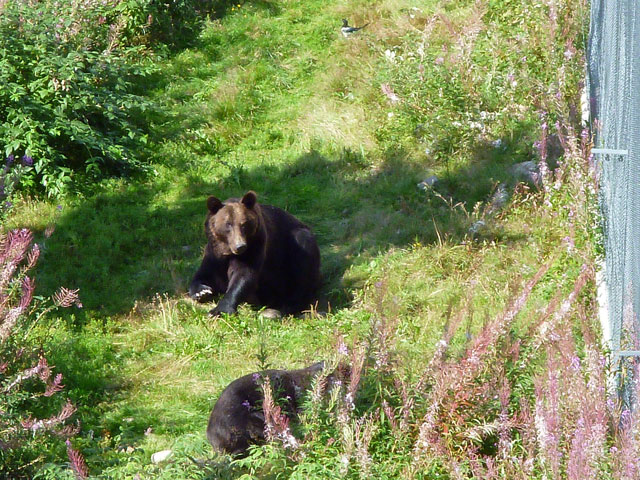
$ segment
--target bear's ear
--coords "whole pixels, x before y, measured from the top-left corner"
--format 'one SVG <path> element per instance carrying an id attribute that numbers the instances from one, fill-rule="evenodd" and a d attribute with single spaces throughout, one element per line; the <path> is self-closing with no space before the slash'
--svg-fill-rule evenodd
<path id="1" fill-rule="evenodd" d="M 324 361 L 320 361 L 318 362 L 313 364 L 306 368 L 309 370 L 313 373 L 319 372 L 325 369 L 325 363 Z"/>
<path id="2" fill-rule="evenodd" d="M 246 207 L 250 209 L 253 208 L 257 200 L 257 196 L 255 192 L 253 191 L 249 191 L 242 197 L 241 201 Z"/>
<path id="3" fill-rule="evenodd" d="M 207 200 L 207 207 L 209 211 L 213 214 L 214 214 L 223 207 L 223 203 L 217 198 L 213 196 L 209 196 Z"/>

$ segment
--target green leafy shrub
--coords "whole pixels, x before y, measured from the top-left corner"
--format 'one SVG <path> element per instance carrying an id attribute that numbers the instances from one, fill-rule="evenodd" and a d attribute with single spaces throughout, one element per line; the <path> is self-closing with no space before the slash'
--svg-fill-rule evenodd
<path id="1" fill-rule="evenodd" d="M 22 175 L 26 169 L 30 168 L 33 164 L 33 159 L 26 155 L 18 162 L 14 155 L 9 155 L 0 166 L 0 220 L 4 217 L 12 205 L 11 199 Z"/>
<path id="2" fill-rule="evenodd" d="M 144 80 L 156 70 L 152 62 L 152 49 L 179 48 L 193 43 L 209 13 L 217 9 L 223 11 L 228 2 L 208 0 L 121 0 L 24 1 L 10 0 L 0 6 L 0 81 L 4 87 L 0 90 L 0 150 L 4 155 L 29 156 L 37 159 L 33 169 L 22 180 L 23 186 L 33 189 L 42 187 L 50 196 L 63 193 L 74 183 L 92 181 L 104 175 L 122 175 L 145 166 L 139 157 L 147 140 L 142 113 L 152 104 L 138 93 Z"/>
<path id="3" fill-rule="evenodd" d="M 96 2 L 62 4 L 57 2 L 22 2 L 10 1 L 5 4 L 0 14 L 0 83 L 4 86 L 0 91 L 0 149 L 4 155 L 29 156 L 35 159 L 33 167 L 22 180 L 27 187 L 42 186 L 49 195 L 62 194 L 77 174 L 92 178 L 106 174 L 120 174 L 142 166 L 133 150 L 147 140 L 136 120 L 149 104 L 140 96 L 133 93 L 135 80 L 150 74 L 154 68 L 138 61 L 143 47 L 122 46 L 119 23 L 108 23 L 109 7 Z"/>

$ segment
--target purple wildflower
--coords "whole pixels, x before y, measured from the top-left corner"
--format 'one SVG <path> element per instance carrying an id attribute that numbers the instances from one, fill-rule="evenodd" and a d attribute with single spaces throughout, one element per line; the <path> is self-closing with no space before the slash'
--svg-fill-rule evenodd
<path id="1" fill-rule="evenodd" d="M 25 166 L 32 166 L 34 162 L 32 157 L 28 155 L 24 155 L 22 158 L 22 164 Z"/>
<path id="2" fill-rule="evenodd" d="M 289 428 L 289 418 L 282 412 L 281 407 L 275 404 L 272 389 L 270 383 L 268 376 L 262 387 L 264 396 L 263 403 L 263 408 L 265 423 L 265 435 L 268 441 L 280 440 L 285 448 L 296 449 L 299 445 L 298 441 L 292 434 Z"/>
<path id="3" fill-rule="evenodd" d="M 251 405 L 249 401 L 248 400 L 244 400 L 242 403 L 242 407 L 243 406 L 249 410 L 251 409 Z"/>
<path id="4" fill-rule="evenodd" d="M 65 387 L 61 384 L 62 378 L 62 374 L 57 374 L 54 379 L 53 382 L 48 383 L 46 390 L 44 393 L 44 397 L 49 397 L 60 391 Z"/>
<path id="5" fill-rule="evenodd" d="M 562 239 L 563 242 L 566 246 L 568 251 L 571 252 L 575 249 L 575 243 L 572 237 L 571 236 L 567 236 Z M 579 358 L 578 360 L 578 369 L 579 367 Z"/>
<path id="6" fill-rule="evenodd" d="M 78 294 L 78 289 L 72 290 L 68 289 L 64 287 L 61 287 L 58 292 L 56 292 L 52 298 L 55 304 L 62 307 L 67 308 L 73 305 L 78 303 L 79 299 Z"/>
<path id="7" fill-rule="evenodd" d="M 15 160 L 15 156 L 12 154 L 11 154 L 7 157 L 6 162 L 7 167 L 9 167 L 13 164 Z"/>
<path id="8" fill-rule="evenodd" d="M 575 371 L 580 371 L 581 363 L 580 359 L 577 355 L 573 355 L 571 359 L 571 368 Z"/>
<path id="9" fill-rule="evenodd" d="M 338 342 L 337 349 L 337 353 L 342 356 L 348 356 L 349 352 L 348 353 L 348 348 L 344 342 L 344 341 L 341 337 Z"/>
<path id="10" fill-rule="evenodd" d="M 372 464 L 372 460 L 368 451 L 370 443 L 377 429 L 377 426 L 373 414 L 369 414 L 355 421 L 354 437 L 356 449 L 355 457 L 361 469 L 362 476 L 365 478 L 370 478 L 370 468 Z"/>
<path id="11" fill-rule="evenodd" d="M 24 429 L 30 430 L 34 433 L 40 431 L 52 431 L 57 426 L 61 424 L 68 419 L 76 412 L 76 408 L 69 399 L 58 414 L 46 419 L 35 419 L 28 417 L 20 422 Z"/>
<path id="12" fill-rule="evenodd" d="M 70 461 L 70 466 L 74 473 L 76 479 L 81 480 L 85 479 L 89 477 L 88 467 L 87 466 L 84 458 L 80 452 L 76 450 L 71 446 L 71 443 L 68 439 L 66 442 L 67 447 L 67 451 L 68 457 Z"/>
<path id="13" fill-rule="evenodd" d="M 392 88 L 389 84 L 385 83 L 386 84 L 381 84 L 381 88 L 382 92 L 390 101 L 393 104 L 399 103 L 401 100 L 399 96 L 394 92 Z"/>

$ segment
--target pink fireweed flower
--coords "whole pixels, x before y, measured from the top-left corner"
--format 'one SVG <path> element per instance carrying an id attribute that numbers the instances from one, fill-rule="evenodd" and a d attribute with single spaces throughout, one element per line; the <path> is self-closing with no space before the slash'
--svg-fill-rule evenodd
<path id="1" fill-rule="evenodd" d="M 372 460 L 368 450 L 370 443 L 377 429 L 374 416 L 371 414 L 357 420 L 356 419 L 355 426 L 354 437 L 356 449 L 355 456 L 356 460 L 360 466 L 363 478 L 367 478 L 370 477 L 370 469 L 372 462 Z"/>
<path id="2" fill-rule="evenodd" d="M 62 380 L 62 374 L 57 374 L 52 382 L 48 383 L 44 395 L 45 397 L 49 397 L 60 391 L 65 387 L 61 384 Z"/>
<path id="3" fill-rule="evenodd" d="M 394 92 L 392 88 L 389 84 L 385 83 L 386 84 L 381 84 L 381 88 L 382 92 L 390 101 L 393 104 L 399 103 L 401 100 L 399 96 Z"/>
<path id="4" fill-rule="evenodd" d="M 35 433 L 40 430 L 48 431 L 61 424 L 73 415 L 76 411 L 76 407 L 72 404 L 70 400 L 66 400 L 68 402 L 64 405 L 59 413 L 47 419 L 35 419 L 28 417 L 24 420 L 21 421 L 22 427 Z"/>
<path id="5" fill-rule="evenodd" d="M 347 345 L 346 345 L 342 336 L 339 336 L 337 340 L 337 346 L 336 348 L 338 355 L 343 356 L 347 356 L 349 355 L 349 351 Z"/>
<path id="6" fill-rule="evenodd" d="M 265 436 L 268 441 L 279 440 L 285 448 L 294 449 L 298 448 L 299 444 L 297 440 L 292 434 L 289 428 L 289 420 L 287 416 L 282 413 L 281 407 L 275 404 L 269 378 L 267 377 L 262 385 L 263 393 L 264 397 L 263 402 L 263 410 L 265 422 Z"/>
<path id="7" fill-rule="evenodd" d="M 70 461 L 70 466 L 75 475 L 76 479 L 81 480 L 87 479 L 89 476 L 88 468 L 84 458 L 80 452 L 72 447 L 70 440 L 66 440 L 67 451 L 68 457 Z"/>
<path id="8" fill-rule="evenodd" d="M 64 287 L 61 287 L 58 292 L 54 293 L 53 299 L 54 303 L 58 306 L 66 308 L 78 303 L 79 298 L 78 295 L 78 289 L 71 290 Z"/>

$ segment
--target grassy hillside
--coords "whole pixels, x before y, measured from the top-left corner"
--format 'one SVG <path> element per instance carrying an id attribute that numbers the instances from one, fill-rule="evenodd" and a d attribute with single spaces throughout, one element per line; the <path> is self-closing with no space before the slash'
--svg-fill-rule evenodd
<path id="1" fill-rule="evenodd" d="M 74 443 L 85 455 L 92 474 L 100 478 L 460 478 L 483 477 L 499 448 L 499 429 L 492 427 L 501 413 L 516 417 L 533 408 L 547 357 L 545 322 L 577 341 L 576 353 L 587 356 L 581 328 L 594 331 L 593 283 L 583 279 L 594 263 L 595 220 L 587 167 L 588 141 L 577 133 L 586 15 L 584 2 L 389 0 L 340 2 L 289 0 L 248 2 L 229 6 L 219 18 L 207 20 L 194 46 L 166 56 L 138 88 L 151 107 L 137 119 L 149 138 L 137 153 L 150 167 L 148 174 L 102 181 L 54 202 L 25 197 L 13 209 L 4 228 L 27 227 L 34 231 L 43 250 L 36 275 L 39 295 L 50 295 L 61 285 L 79 289 L 83 308 L 38 323 L 35 342 L 63 375 L 68 394 L 78 406 L 82 429 Z M 267 321 L 245 305 L 237 316 L 212 319 L 184 293 L 202 255 L 206 196 L 235 197 L 252 188 L 261 201 L 284 208 L 312 226 L 320 244 L 329 314 Z M 209 412 L 222 389 L 233 379 L 264 367 L 297 368 L 322 359 L 336 361 L 341 341 L 365 364 L 351 425 L 336 423 L 329 406 L 299 433 L 309 439 L 301 454 L 267 446 L 240 464 L 214 455 L 204 437 Z M 545 175 L 540 191 L 518 183 L 512 164 L 554 157 L 550 132 L 561 136 L 565 153 L 555 177 Z M 514 472 L 503 470 L 499 478 L 539 478 L 551 467 L 542 460 L 525 472 L 528 433 L 515 422 L 511 428 Z M 446 381 L 454 386 L 439 402 L 451 409 L 440 418 L 433 450 L 420 447 L 425 416 L 438 385 Z M 64 452 L 50 451 L 39 478 L 64 478 Z M 586 284 L 570 322 L 553 310 L 577 287 Z M 340 35 L 341 18 L 369 26 L 349 39 Z M 502 404 L 479 384 L 497 389 L 496 378 L 510 387 Z M 462 375 L 460 365 L 474 374 L 464 388 L 442 375 Z M 153 465 L 150 454 L 167 448 L 174 452 L 168 462 Z M 511 195 L 504 208 L 495 207 L 502 187 Z M 475 350 L 483 361 L 477 372 L 467 363 Z M 444 358 L 436 357 L 444 338 L 450 346 Z M 393 411 L 405 419 L 405 427 L 394 426 Z M 436 175 L 433 187 L 420 183 Z M 504 319 L 520 311 L 513 322 Z"/>

